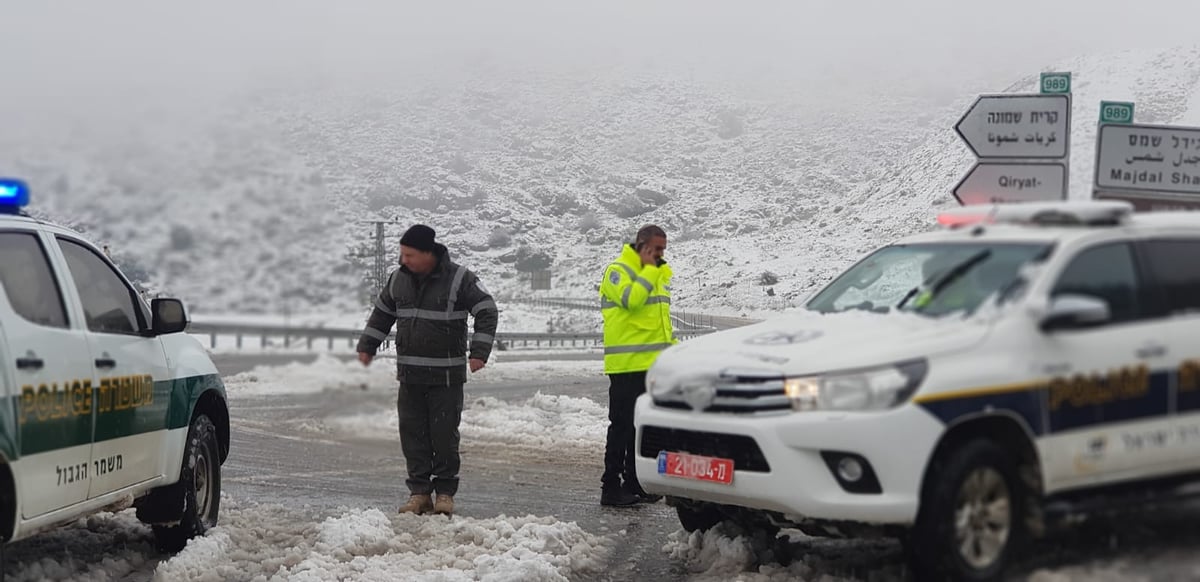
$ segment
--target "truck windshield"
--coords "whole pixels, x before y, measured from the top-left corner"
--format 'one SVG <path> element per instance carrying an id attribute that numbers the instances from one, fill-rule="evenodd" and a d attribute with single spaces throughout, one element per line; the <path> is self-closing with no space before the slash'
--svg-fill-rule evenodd
<path id="1" fill-rule="evenodd" d="M 935 317 L 957 312 L 972 313 L 993 294 L 1002 293 L 1014 285 L 1023 264 L 1046 260 L 1052 247 L 1045 243 L 932 243 L 928 244 L 896 245 L 881 248 L 856 264 L 833 281 L 806 304 L 807 309 L 823 313 L 862 310 L 884 313 L 897 309 Z"/>

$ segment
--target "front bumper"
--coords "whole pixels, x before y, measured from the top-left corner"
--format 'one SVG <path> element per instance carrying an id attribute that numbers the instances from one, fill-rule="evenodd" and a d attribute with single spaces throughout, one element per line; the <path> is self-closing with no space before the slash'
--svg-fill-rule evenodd
<path id="1" fill-rule="evenodd" d="M 806 412 L 759 416 L 725 413 L 704 413 L 655 407 L 649 394 L 638 398 L 635 416 L 636 434 L 636 469 L 640 483 L 648 492 L 701 501 L 779 512 L 796 523 L 811 520 L 847 521 L 883 525 L 910 525 L 915 521 L 925 467 L 944 429 L 942 422 L 911 403 L 885 412 Z M 661 475 L 658 470 L 657 448 L 673 448 L 660 440 L 643 443 L 647 426 L 706 433 L 704 440 L 711 445 L 698 446 L 691 440 L 691 449 L 714 447 L 736 458 L 733 482 L 728 485 Z M 879 493 L 850 493 L 840 484 L 821 454 L 822 450 L 858 454 L 869 463 L 883 491 Z M 710 450 L 679 450 L 672 451 L 714 456 Z"/>

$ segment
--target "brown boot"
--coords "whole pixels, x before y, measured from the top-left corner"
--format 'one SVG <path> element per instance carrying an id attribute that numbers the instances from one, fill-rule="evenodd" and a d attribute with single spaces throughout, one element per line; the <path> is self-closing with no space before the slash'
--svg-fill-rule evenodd
<path id="1" fill-rule="evenodd" d="M 433 507 L 433 513 L 449 516 L 453 514 L 454 504 L 452 495 L 438 494 Z"/>
<path id="2" fill-rule="evenodd" d="M 434 506 L 430 495 L 413 494 L 404 505 L 401 506 L 398 511 L 400 513 L 411 513 L 420 515 L 434 511 Z"/>

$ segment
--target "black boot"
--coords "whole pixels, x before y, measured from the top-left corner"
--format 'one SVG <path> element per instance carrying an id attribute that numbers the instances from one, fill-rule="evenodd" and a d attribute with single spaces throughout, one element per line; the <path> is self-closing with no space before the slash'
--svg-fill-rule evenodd
<path id="1" fill-rule="evenodd" d="M 624 488 L 617 487 L 602 489 L 601 499 L 600 504 L 606 506 L 633 506 L 641 501 L 640 497 L 627 491 Z"/>
<path id="2" fill-rule="evenodd" d="M 638 498 L 638 503 L 655 503 L 662 499 L 662 495 L 650 494 L 640 487 L 640 484 L 627 484 L 623 487 L 626 491 Z"/>

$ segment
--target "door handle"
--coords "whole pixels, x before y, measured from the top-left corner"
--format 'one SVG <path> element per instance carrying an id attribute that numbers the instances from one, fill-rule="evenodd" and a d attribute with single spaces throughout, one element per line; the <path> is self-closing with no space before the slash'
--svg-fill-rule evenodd
<path id="1" fill-rule="evenodd" d="M 1145 359 L 1154 358 L 1164 356 L 1167 352 L 1167 347 L 1159 344 L 1151 344 L 1140 348 L 1135 352 L 1138 358 Z"/>
<path id="2" fill-rule="evenodd" d="M 44 362 L 42 359 L 34 357 L 22 357 L 16 359 L 16 365 L 18 369 L 29 370 L 38 370 L 44 367 Z"/>
<path id="3" fill-rule="evenodd" d="M 94 363 L 96 368 L 104 368 L 108 369 L 116 367 L 116 360 L 109 358 L 97 358 Z"/>

